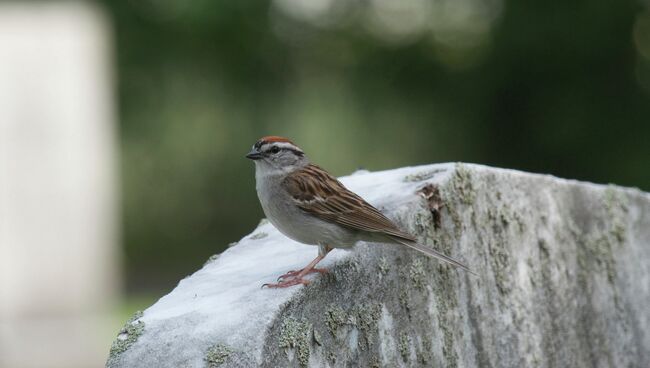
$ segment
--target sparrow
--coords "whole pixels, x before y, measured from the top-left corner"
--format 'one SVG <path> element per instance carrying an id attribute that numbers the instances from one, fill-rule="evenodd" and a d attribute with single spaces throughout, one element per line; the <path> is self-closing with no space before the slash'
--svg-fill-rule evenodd
<path id="1" fill-rule="evenodd" d="M 415 238 L 402 230 L 378 210 L 359 196 L 348 189 L 339 181 L 323 169 L 311 163 L 303 151 L 289 139 L 277 136 L 266 136 L 256 142 L 246 157 L 254 161 L 255 165 L 256 190 L 263 210 L 269 221 L 284 235 L 300 243 L 319 246 L 318 256 L 301 270 L 290 271 L 278 278 L 278 283 L 262 285 L 272 288 L 283 288 L 300 284 L 307 285 L 306 275 L 313 273 L 327 273 L 325 269 L 315 267 L 333 248 L 350 248 L 360 241 L 375 243 L 388 243 L 402 245 L 458 267 L 472 273 L 466 265 L 442 253 L 417 243 Z"/>

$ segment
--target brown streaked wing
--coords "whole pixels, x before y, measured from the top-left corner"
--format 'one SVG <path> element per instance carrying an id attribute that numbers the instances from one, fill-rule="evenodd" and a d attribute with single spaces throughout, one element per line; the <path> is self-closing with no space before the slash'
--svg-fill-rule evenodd
<path id="1" fill-rule="evenodd" d="M 386 234 L 409 241 L 416 241 L 413 237 L 401 231 L 385 216 L 381 212 L 357 195 L 346 188 L 338 180 L 316 165 L 309 165 L 304 168 L 293 172 L 284 181 L 285 187 L 301 209 L 308 213 L 321 219 L 341 225 L 352 229 Z"/>

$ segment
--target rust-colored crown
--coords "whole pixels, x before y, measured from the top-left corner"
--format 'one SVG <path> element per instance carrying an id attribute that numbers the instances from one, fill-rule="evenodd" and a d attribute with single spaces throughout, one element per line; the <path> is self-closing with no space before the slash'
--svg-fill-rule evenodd
<path id="1" fill-rule="evenodd" d="M 288 139 L 283 137 L 277 136 L 266 136 L 261 138 L 255 143 L 254 147 L 258 149 L 263 145 L 277 142 L 288 143 L 294 146 L 296 145 Z"/>
<path id="2" fill-rule="evenodd" d="M 286 138 L 278 136 L 265 136 L 260 139 L 259 142 L 267 143 L 276 142 L 285 142 L 289 143 L 294 144 L 292 141 Z"/>

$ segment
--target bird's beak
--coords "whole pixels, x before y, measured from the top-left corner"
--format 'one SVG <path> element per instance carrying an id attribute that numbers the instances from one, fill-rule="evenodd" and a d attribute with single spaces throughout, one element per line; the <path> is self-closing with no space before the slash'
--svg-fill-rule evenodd
<path id="1" fill-rule="evenodd" d="M 262 158 L 262 154 L 254 150 L 250 151 L 245 157 L 252 160 L 257 160 Z"/>

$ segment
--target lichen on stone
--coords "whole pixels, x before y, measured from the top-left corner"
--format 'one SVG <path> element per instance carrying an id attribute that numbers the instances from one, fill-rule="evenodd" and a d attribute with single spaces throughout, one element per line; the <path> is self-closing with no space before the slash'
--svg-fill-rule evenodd
<path id="1" fill-rule="evenodd" d="M 145 323 L 139 319 L 144 315 L 141 311 L 137 311 L 125 324 L 118 334 L 116 339 L 112 344 L 109 355 L 109 359 L 107 363 L 107 367 L 111 367 L 111 362 L 121 354 L 127 350 L 132 344 L 136 342 L 138 338 L 143 332 L 145 327 Z"/>
<path id="2" fill-rule="evenodd" d="M 613 285 L 617 276 L 617 270 L 616 263 L 614 259 L 612 249 L 612 245 L 608 238 L 603 236 L 596 239 L 595 242 L 595 250 L 597 254 L 599 261 L 607 276 L 608 282 Z"/>
<path id="3" fill-rule="evenodd" d="M 313 339 L 316 344 L 320 346 L 324 345 L 323 344 L 323 341 L 321 336 L 317 329 L 314 328 L 313 331 Z"/>
<path id="4" fill-rule="evenodd" d="M 269 235 L 265 232 L 260 232 L 253 234 L 250 238 L 250 239 L 255 240 L 261 239 L 266 237 Z"/>
<path id="5" fill-rule="evenodd" d="M 511 290 L 509 269 L 510 263 L 510 255 L 504 244 L 505 240 L 499 239 L 488 243 L 490 259 L 494 273 L 495 280 L 497 288 L 502 295 L 509 294 Z"/>
<path id="6" fill-rule="evenodd" d="M 211 256 L 205 261 L 204 266 L 205 266 L 213 262 L 219 258 L 221 254 L 215 254 Z"/>
<path id="7" fill-rule="evenodd" d="M 418 291 L 424 289 L 426 273 L 421 259 L 419 258 L 413 261 L 410 266 L 409 271 L 409 278 Z"/>
<path id="8" fill-rule="evenodd" d="M 525 223 L 522 217 L 518 212 L 514 211 L 505 203 L 501 202 L 502 204 L 501 206 L 497 207 L 496 212 L 492 212 L 490 215 L 497 218 L 502 226 L 503 230 L 508 229 L 512 225 L 517 225 L 517 228 L 520 234 L 526 231 L 526 227 Z"/>
<path id="9" fill-rule="evenodd" d="M 455 193 L 463 204 L 472 205 L 476 196 L 476 194 L 473 185 L 471 172 L 467 169 L 465 165 L 461 163 L 457 163 L 455 167 L 454 174 L 451 180 L 451 183 Z"/>
<path id="10" fill-rule="evenodd" d="M 398 294 L 398 300 L 401 307 L 404 308 L 407 313 L 410 319 L 410 315 L 411 307 L 409 294 L 407 290 L 403 288 L 400 288 L 400 290 Z"/>
<path id="11" fill-rule="evenodd" d="M 628 206 L 627 197 L 623 194 L 616 190 L 616 186 L 610 185 L 605 190 L 603 196 L 603 203 L 607 212 L 607 216 L 609 217 L 610 228 L 609 232 L 619 244 L 623 244 L 627 238 L 627 220 Z"/>
<path id="12" fill-rule="evenodd" d="M 422 338 L 422 349 L 417 351 L 416 354 L 418 362 L 421 366 L 430 366 L 430 362 L 433 360 L 432 353 L 432 348 L 433 344 L 430 336 L 425 334 Z"/>
<path id="13" fill-rule="evenodd" d="M 348 314 L 340 307 L 335 305 L 331 305 L 326 312 L 326 316 L 325 321 L 328 328 L 332 336 L 335 337 L 338 330 L 340 326 L 347 324 L 349 320 Z"/>
<path id="14" fill-rule="evenodd" d="M 443 338 L 443 354 L 446 358 L 447 363 L 447 367 L 453 368 L 458 366 L 458 356 L 454 348 L 454 339 L 453 332 L 447 328 L 445 328 Z"/>
<path id="15" fill-rule="evenodd" d="M 446 169 L 439 168 L 431 170 L 410 174 L 404 177 L 404 182 L 418 182 L 422 181 L 427 180 L 433 177 L 437 174 L 446 171 Z"/>
<path id="16" fill-rule="evenodd" d="M 355 306 L 348 311 L 336 305 L 332 305 L 326 310 L 325 319 L 325 324 L 328 328 L 332 337 L 336 338 L 342 326 L 349 326 L 356 329 L 360 334 L 357 341 L 357 345 L 361 350 L 365 350 L 373 346 L 378 334 L 378 324 L 381 317 L 381 303 L 364 303 Z"/>
<path id="17" fill-rule="evenodd" d="M 602 193 L 601 201 L 604 211 L 604 226 L 600 226 L 593 231 L 585 232 L 574 223 L 570 222 L 572 234 L 580 245 L 578 249 L 577 260 L 579 266 L 578 279 L 583 288 L 588 290 L 591 284 L 588 280 L 595 273 L 603 274 L 611 285 L 614 285 L 618 275 L 617 271 L 618 267 L 614 257 L 615 247 L 624 245 L 627 240 L 629 203 L 625 193 L 610 184 Z M 613 299 L 617 304 L 619 295 L 615 294 Z"/>
<path id="18" fill-rule="evenodd" d="M 359 347 L 363 350 L 371 347 L 374 343 L 375 338 L 378 333 L 378 322 L 381 317 L 382 309 L 380 303 L 370 303 L 357 306 L 354 308 L 352 314 L 354 315 L 355 325 L 362 333 L 362 337 L 359 341 Z"/>
<path id="19" fill-rule="evenodd" d="M 436 314 L 439 331 L 435 334 L 442 337 L 442 351 L 448 366 L 453 367 L 457 366 L 457 356 L 454 347 L 454 332 L 453 327 L 456 322 L 455 318 L 455 314 L 458 307 L 458 288 L 452 273 L 448 267 L 444 267 L 440 272 L 436 283 L 432 284 L 432 294 L 436 301 L 437 310 Z"/>
<path id="20" fill-rule="evenodd" d="M 486 212 L 486 219 L 485 223 L 490 225 L 492 235 L 492 239 L 486 241 L 490 257 L 489 258 L 498 291 L 503 295 L 509 294 L 511 290 L 510 279 L 511 273 L 509 269 L 511 264 L 510 256 L 511 252 L 508 248 L 508 239 L 510 239 L 508 232 L 509 226 L 512 222 L 521 223 L 518 228 L 521 232 L 524 226 L 522 221 L 518 221 L 507 206 L 501 202 L 497 202 L 493 207 L 489 208 Z"/>
<path id="21" fill-rule="evenodd" d="M 209 348 L 204 359 L 208 364 L 208 368 L 214 368 L 218 367 L 225 362 L 228 358 L 233 352 L 231 348 L 223 344 L 217 344 Z"/>
<path id="22" fill-rule="evenodd" d="M 460 201 L 454 193 L 453 189 L 450 190 L 448 186 L 442 187 L 441 194 L 448 214 L 453 224 L 453 234 L 456 239 L 460 239 L 463 229 L 463 222 L 460 214 L 458 210 L 457 205 Z"/>
<path id="23" fill-rule="evenodd" d="M 399 337 L 398 344 L 398 349 L 400 354 L 402 358 L 405 362 L 408 362 L 410 355 L 410 347 L 411 341 L 409 336 L 405 333 L 401 333 Z"/>
<path id="24" fill-rule="evenodd" d="M 310 341 L 312 336 L 311 332 L 312 328 L 311 324 L 304 320 L 297 320 L 291 317 L 285 319 L 280 332 L 279 343 L 279 348 L 291 349 L 295 349 L 298 357 L 298 361 L 301 366 L 305 367 L 308 365 L 310 354 Z"/>
<path id="25" fill-rule="evenodd" d="M 326 356 L 327 360 L 333 364 L 335 364 L 337 360 L 337 355 L 331 350 L 327 352 Z"/>
<path id="26" fill-rule="evenodd" d="M 408 221 L 407 224 L 409 232 L 415 234 L 425 234 L 434 233 L 436 232 L 431 230 L 435 229 L 434 223 L 432 220 L 432 214 L 428 212 L 422 211 L 417 211 L 413 216 L 411 221 Z"/>
<path id="27" fill-rule="evenodd" d="M 616 268 L 616 263 L 613 255 L 612 240 L 607 232 L 602 233 L 598 233 L 580 234 L 576 239 L 583 245 L 579 248 L 578 259 L 578 263 L 582 272 L 591 273 L 595 271 L 604 273 L 611 284 L 613 284 L 617 276 Z"/>
<path id="28" fill-rule="evenodd" d="M 613 210 L 619 207 L 623 211 L 627 213 L 629 204 L 627 198 L 623 195 L 619 191 L 615 185 L 610 185 L 604 190 L 603 200 L 605 205 L 609 210 Z"/>
<path id="29" fill-rule="evenodd" d="M 618 242 L 622 244 L 626 241 L 626 236 L 627 230 L 626 226 L 621 223 L 617 222 L 614 222 L 610 231 L 611 235 L 613 235 Z"/>
<path id="30" fill-rule="evenodd" d="M 389 269 L 388 261 L 387 261 L 386 257 L 382 256 L 379 260 L 378 264 L 378 268 L 380 272 L 382 275 L 386 275 L 388 273 Z"/>

